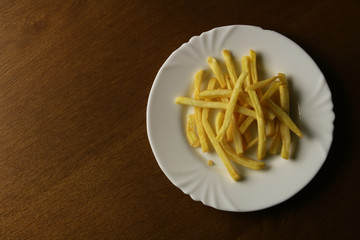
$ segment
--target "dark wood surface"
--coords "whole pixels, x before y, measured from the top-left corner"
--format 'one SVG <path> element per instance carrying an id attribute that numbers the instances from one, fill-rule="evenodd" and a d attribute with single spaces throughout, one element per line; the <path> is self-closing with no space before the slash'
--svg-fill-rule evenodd
<path id="1" fill-rule="evenodd" d="M 360 163 L 359 148 L 359 42 L 360 2 L 356 0 L 322 1 L 220 1 L 129 1 L 0 1 L 0 239 L 246 239 L 355 239 L 360 235 L 359 180 Z M 323 72 L 332 91 L 336 115 L 334 141 L 324 166 L 310 184 L 289 200 L 272 208 L 250 213 L 233 213 L 216 210 L 194 201 L 170 183 L 159 167 L 151 151 L 146 132 L 146 107 L 149 92 L 158 69 L 172 52 L 193 36 L 213 28 L 233 24 L 255 25 L 280 32 L 301 45 L 313 58 Z"/>

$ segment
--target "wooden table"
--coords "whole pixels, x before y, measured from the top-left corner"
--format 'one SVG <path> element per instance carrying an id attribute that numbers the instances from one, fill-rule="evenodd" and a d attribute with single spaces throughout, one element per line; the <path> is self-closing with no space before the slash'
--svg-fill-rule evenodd
<path id="1" fill-rule="evenodd" d="M 236 3 L 212 1 L 108 1 L 19 1 L 1 1 L 0 9 L 0 239 L 239 239 L 354 239 L 359 236 L 359 183 L 360 159 L 358 142 L 359 130 L 359 40 L 360 2 L 355 0 L 329 1 L 240 1 Z M 146 107 L 149 92 L 158 69 L 172 52 L 193 36 L 213 28 L 233 24 L 255 25 L 280 32 L 301 45 L 317 63 L 323 72 L 332 91 L 336 115 L 334 141 L 324 166 L 310 184 L 289 200 L 272 208 L 250 213 L 233 213 L 216 210 L 194 201 L 170 183 L 159 167 L 151 151 L 146 132 Z"/>

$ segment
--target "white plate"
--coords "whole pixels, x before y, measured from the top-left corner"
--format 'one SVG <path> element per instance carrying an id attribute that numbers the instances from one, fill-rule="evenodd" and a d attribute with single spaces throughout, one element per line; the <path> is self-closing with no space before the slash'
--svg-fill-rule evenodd
<path id="1" fill-rule="evenodd" d="M 192 38 L 171 54 L 159 71 L 155 79 L 149 96 L 147 110 L 147 130 L 150 143 L 157 162 L 170 181 L 193 199 L 211 207 L 222 210 L 243 212 L 263 209 L 285 201 L 306 186 L 322 166 L 327 156 L 332 141 L 334 115 L 330 90 L 323 75 L 315 63 L 307 53 L 295 43 L 286 37 L 276 32 L 246 25 L 236 25 L 216 28 Z M 298 123 L 304 134 L 303 138 L 294 142 L 292 148 L 297 150 L 292 160 L 285 160 L 278 156 L 272 157 L 267 157 L 266 162 L 269 166 L 268 170 L 256 171 L 242 168 L 242 173 L 246 179 L 238 182 L 233 181 L 219 158 L 213 153 L 202 154 L 200 149 L 193 149 L 188 145 L 184 131 L 185 116 L 189 108 L 174 104 L 175 98 L 179 96 L 190 96 L 194 73 L 200 69 L 209 69 L 206 60 L 208 56 L 212 56 L 222 61 L 221 49 L 229 49 L 237 60 L 248 54 L 250 49 L 254 49 L 264 65 L 263 77 L 272 76 L 280 72 L 286 73 L 289 78 L 296 100 L 291 106 L 299 119 Z M 206 162 L 210 159 L 215 162 L 215 166 L 209 167 Z"/>

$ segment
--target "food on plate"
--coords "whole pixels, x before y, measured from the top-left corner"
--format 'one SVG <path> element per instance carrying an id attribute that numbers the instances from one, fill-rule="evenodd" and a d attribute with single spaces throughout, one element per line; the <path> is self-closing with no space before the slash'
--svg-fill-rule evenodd
<path id="1" fill-rule="evenodd" d="M 301 138 L 303 134 L 290 117 L 289 112 L 290 101 L 288 81 L 286 75 L 282 73 L 263 80 L 259 79 L 256 54 L 255 50 L 250 50 L 249 55 L 241 58 L 241 71 L 239 75 L 230 50 L 225 49 L 221 52 L 225 63 L 225 68 L 221 67 L 220 62 L 213 57 L 208 57 L 207 61 L 213 74 L 208 81 L 206 89 L 200 89 L 205 85 L 204 70 L 197 71 L 194 78 L 194 89 L 193 98 L 184 96 L 176 98 L 175 103 L 194 107 L 194 113 L 189 113 L 187 117 L 186 130 L 186 137 L 190 145 L 195 148 L 201 147 L 203 152 L 211 151 L 209 142 L 222 161 L 233 180 L 237 181 L 242 178 L 237 167 L 241 166 L 256 170 L 263 169 L 266 164 L 262 160 L 266 158 L 266 154 L 278 154 L 279 150 L 282 158 L 290 159 L 291 131 Z M 257 145 L 256 160 L 248 157 L 248 152 Z M 212 110 L 215 120 L 208 119 Z M 207 164 L 211 166 L 215 163 L 210 159 Z M 224 73 L 222 69 L 229 71 Z"/>
<path id="2" fill-rule="evenodd" d="M 200 147 L 200 143 L 199 139 L 195 133 L 194 128 L 195 130 L 195 114 L 188 114 L 187 119 L 186 130 L 186 134 L 189 144 L 193 147 Z"/>
<path id="3" fill-rule="evenodd" d="M 195 120 L 197 132 L 199 137 L 201 147 L 203 152 L 208 152 L 209 149 L 206 136 L 205 133 L 205 131 L 201 122 L 202 108 L 196 107 L 194 107 L 195 116 Z M 203 75 L 203 70 L 199 70 L 195 75 L 194 90 L 194 97 L 195 99 L 199 99 L 199 94 L 201 86 Z"/>

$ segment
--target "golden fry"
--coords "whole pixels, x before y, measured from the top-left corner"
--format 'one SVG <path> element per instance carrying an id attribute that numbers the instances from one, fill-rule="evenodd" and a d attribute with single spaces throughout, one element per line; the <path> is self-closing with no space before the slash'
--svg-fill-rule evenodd
<path id="1" fill-rule="evenodd" d="M 241 177 L 234 167 L 231 164 L 231 163 L 226 154 L 222 148 L 219 142 L 217 142 L 215 135 L 207 119 L 209 117 L 205 116 L 203 116 L 202 120 L 203 120 L 203 125 L 207 135 L 208 135 L 209 139 L 220 158 L 223 162 L 225 166 L 233 180 L 237 181 L 240 180 Z M 203 115 L 204 115 L 204 112 L 203 111 Z"/>
<path id="2" fill-rule="evenodd" d="M 219 111 L 216 116 L 215 125 L 215 129 L 217 135 L 223 123 L 225 113 L 223 111 Z"/>
<path id="3" fill-rule="evenodd" d="M 234 87 L 237 79 L 238 79 L 236 71 L 232 58 L 230 51 L 229 51 L 225 49 L 222 52 L 225 62 L 226 66 L 230 76 L 233 85 Z"/>
<path id="4" fill-rule="evenodd" d="M 265 87 L 269 85 L 279 77 L 276 76 L 274 77 L 272 77 L 258 82 L 250 85 L 246 87 L 245 91 L 253 90 L 257 90 Z"/>
<path id="5" fill-rule="evenodd" d="M 278 73 L 278 77 L 281 83 L 287 86 L 288 86 L 288 81 L 286 75 L 283 73 Z"/>
<path id="6" fill-rule="evenodd" d="M 212 90 L 215 86 L 216 82 L 216 79 L 215 78 L 211 78 L 208 84 L 207 88 L 208 90 Z M 209 108 L 203 108 L 202 115 L 202 119 L 205 115 L 206 119 L 204 120 L 207 120 L 209 113 Z M 211 101 L 210 99 L 206 99 L 206 101 Z"/>
<path id="7" fill-rule="evenodd" d="M 289 157 L 291 138 L 289 128 L 283 123 L 281 123 L 280 128 L 280 133 L 282 144 L 281 151 L 281 155 L 284 159 L 288 159 Z M 280 104 L 282 109 L 288 114 L 289 114 L 289 95 L 288 88 L 284 85 L 283 85 L 279 87 L 280 99 Z"/>
<path id="8" fill-rule="evenodd" d="M 261 98 L 260 102 L 262 103 L 267 99 L 271 97 L 278 89 L 281 84 L 279 81 L 275 81 L 277 82 L 273 82 L 273 83 L 267 90 Z"/>
<path id="9" fill-rule="evenodd" d="M 267 99 L 266 102 L 267 105 L 272 109 L 275 114 L 279 119 L 282 122 L 292 131 L 298 136 L 301 138 L 302 138 L 302 133 L 300 130 L 291 119 L 288 114 L 287 114 L 283 111 L 281 107 L 280 107 L 270 99 Z"/>
<path id="10" fill-rule="evenodd" d="M 212 90 L 205 90 L 200 92 L 199 97 L 202 98 L 223 98 L 230 97 L 232 93 L 233 90 L 229 89 L 216 89 Z"/>
<path id="11" fill-rule="evenodd" d="M 205 71 L 201 70 L 197 72 L 196 73 L 194 79 L 194 97 L 195 99 L 199 99 L 199 95 L 202 81 L 204 72 Z"/>
<path id="12" fill-rule="evenodd" d="M 265 122 L 262 109 L 256 93 L 254 90 L 251 90 L 248 92 L 253 103 L 255 109 L 258 128 L 258 145 L 257 156 L 258 160 L 262 160 L 265 156 L 266 152 L 266 135 Z"/>
<path id="13" fill-rule="evenodd" d="M 249 73 L 245 79 L 244 82 L 244 86 L 245 88 L 250 85 L 251 85 L 251 72 L 250 72 L 251 70 L 249 64 L 250 66 L 250 60 L 248 56 L 243 56 L 245 57 L 242 57 L 241 61 L 242 71 L 245 72 Z"/>
<path id="14" fill-rule="evenodd" d="M 257 64 L 256 66 L 256 52 L 254 50 L 250 49 L 250 63 L 251 73 L 252 83 L 254 84 L 258 83 Z"/>
<path id="15" fill-rule="evenodd" d="M 205 131 L 202 125 L 201 116 L 202 118 L 202 109 L 198 107 L 194 107 L 196 127 L 200 141 L 200 144 L 203 152 L 207 152 L 209 151 L 209 147 L 208 145 Z M 200 88 L 201 86 L 203 75 L 203 70 L 199 70 L 195 75 L 194 88 L 194 97 L 195 99 L 199 99 Z"/>
<path id="16" fill-rule="evenodd" d="M 244 145 L 242 137 L 238 128 L 236 124 L 236 118 L 234 113 L 231 120 L 231 127 L 233 139 L 235 147 L 235 150 L 237 154 L 245 153 L 244 152 Z"/>
<path id="17" fill-rule="evenodd" d="M 275 133 L 273 137 L 272 138 L 270 146 L 268 152 L 273 155 L 277 154 L 279 146 L 281 140 L 280 133 L 280 122 L 279 120 L 275 120 Z"/>
<path id="18" fill-rule="evenodd" d="M 254 146 L 258 141 L 258 137 L 255 138 L 249 142 L 246 146 L 246 150 L 247 150 Z"/>
<path id="19" fill-rule="evenodd" d="M 228 89 L 231 90 L 235 87 L 234 86 L 231 79 L 230 75 L 227 73 L 225 73 L 225 78 L 226 84 Z"/>
<path id="20" fill-rule="evenodd" d="M 253 139 L 254 138 L 253 136 L 253 132 L 251 128 L 248 128 L 247 131 L 245 131 L 243 135 L 245 139 L 246 143 L 246 145 L 250 143 Z"/>
<path id="21" fill-rule="evenodd" d="M 233 140 L 232 123 L 231 121 L 230 124 L 228 128 L 226 130 L 226 139 L 228 142 L 232 142 Z M 230 79 L 228 79 L 228 76 L 224 76 L 226 77 L 227 86 L 229 90 L 231 90 L 231 86 Z M 227 98 L 221 98 L 222 102 L 229 103 L 229 99 Z"/>
<path id="22" fill-rule="evenodd" d="M 231 159 L 232 160 L 238 164 L 251 169 L 257 170 L 261 169 L 265 167 L 265 163 L 260 161 L 256 161 L 246 157 L 245 156 L 237 155 L 225 141 L 223 141 L 222 140 L 221 145 L 226 153 L 227 154 L 228 154 Z"/>
<path id="23" fill-rule="evenodd" d="M 218 63 L 215 58 L 211 57 L 208 57 L 207 61 L 214 74 L 219 82 L 221 87 L 224 88 L 226 87 L 226 84 L 224 76 L 222 71 Z"/>
<path id="24" fill-rule="evenodd" d="M 226 130 L 229 126 L 232 114 L 233 114 L 236 104 L 240 91 L 240 86 L 241 78 L 247 78 L 245 77 L 249 74 L 245 72 L 242 72 L 238 79 L 236 83 L 227 108 L 226 110 L 223 124 L 216 138 L 216 139 L 219 143 L 223 138 Z"/>
<path id="25" fill-rule="evenodd" d="M 233 137 L 233 133 L 232 129 L 233 127 L 233 123 L 231 120 L 229 126 L 226 130 L 225 135 L 225 137 L 227 142 L 233 142 L 234 138 Z"/>
<path id="26" fill-rule="evenodd" d="M 192 147 L 200 147 L 200 143 L 199 139 L 196 135 L 194 131 L 195 125 L 195 114 L 188 114 L 187 117 L 186 132 L 186 136 L 189 143 Z"/>
<path id="27" fill-rule="evenodd" d="M 275 120 L 270 120 L 272 121 L 267 121 L 267 136 L 270 137 L 274 136 L 275 134 Z"/>
<path id="28" fill-rule="evenodd" d="M 242 135 L 243 134 L 244 134 L 249 127 L 255 120 L 256 118 L 251 117 L 247 117 L 242 123 L 239 128 L 239 129 Z"/>
<path id="29" fill-rule="evenodd" d="M 227 109 L 229 103 L 211 101 L 197 100 L 191 98 L 185 97 L 177 97 L 175 101 L 175 103 L 185 105 L 197 107 L 206 108 L 223 109 Z M 234 112 L 242 113 L 242 114 L 256 118 L 256 114 L 253 110 L 237 105 L 236 105 L 234 109 Z"/>

